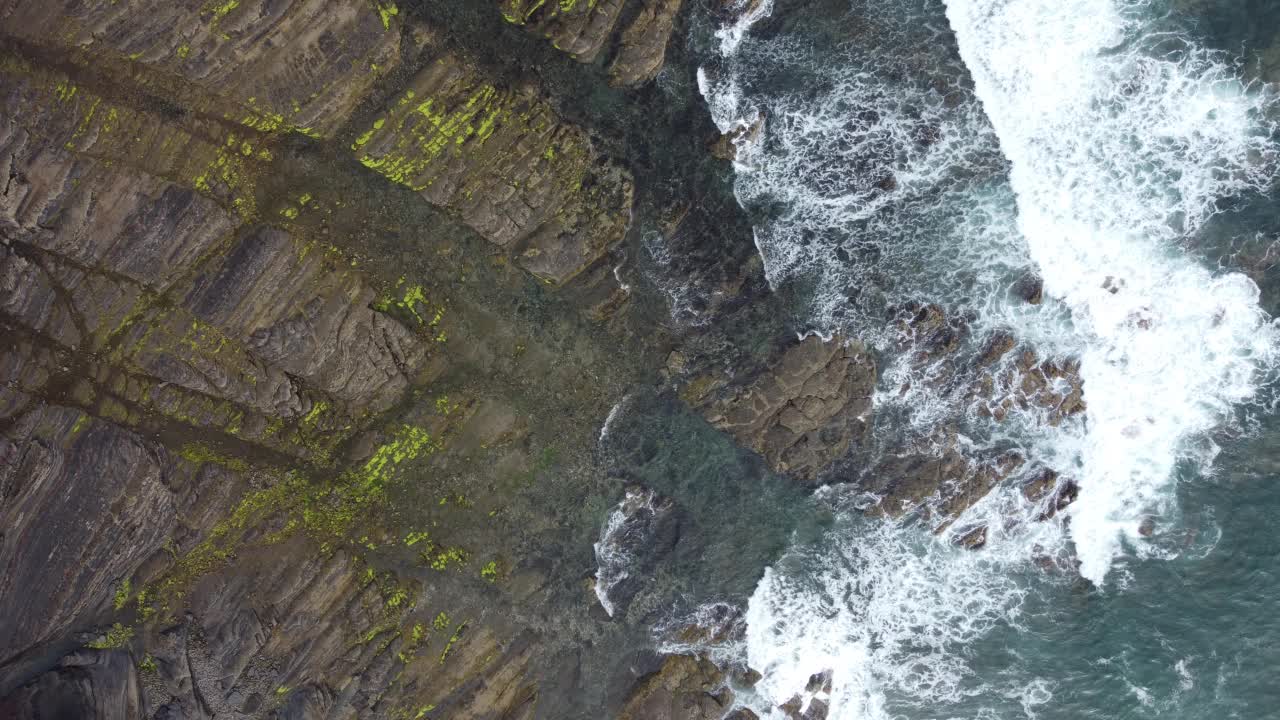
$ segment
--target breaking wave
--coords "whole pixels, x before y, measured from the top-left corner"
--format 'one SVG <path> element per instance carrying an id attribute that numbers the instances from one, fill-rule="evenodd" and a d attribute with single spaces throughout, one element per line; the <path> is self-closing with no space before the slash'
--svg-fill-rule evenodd
<path id="1" fill-rule="evenodd" d="M 968 648 L 996 627 L 1017 628 L 1028 595 L 1067 584 L 1069 572 L 1048 577 L 1040 565 L 1069 570 L 1104 588 L 1118 558 L 1160 556 L 1149 526 L 1175 513 L 1175 479 L 1189 468 L 1206 475 L 1218 450 L 1213 433 L 1238 421 L 1241 407 L 1258 401 L 1277 366 L 1277 330 L 1259 304 L 1259 289 L 1243 274 L 1210 267 L 1193 251 L 1199 235 L 1227 198 L 1270 187 L 1278 161 L 1269 94 L 1242 81 L 1235 62 L 1158 25 L 1149 3 L 1114 0 L 957 0 L 903 3 L 892 12 L 853 1 L 849 14 L 805 33 L 771 32 L 754 38 L 742 21 L 720 35 L 719 55 L 699 71 L 699 84 L 720 130 L 737 133 L 736 189 L 740 202 L 757 214 L 756 239 L 770 285 L 800 288 L 801 313 L 816 331 L 844 330 L 881 349 L 892 386 L 876 396 L 880 414 L 898 405 L 908 433 L 943 422 L 961 422 L 973 445 L 1008 445 L 1078 481 L 1081 494 L 1063 519 L 1030 523 L 1016 487 L 999 488 L 960 519 L 955 528 L 988 526 L 987 546 L 976 554 L 910 524 L 864 517 L 850 508 L 819 543 L 797 546 L 765 573 L 750 601 L 740 659 L 763 674 L 744 701 L 765 716 L 793 698 L 827 704 L 832 718 L 945 717 L 950 706 L 958 717 L 1033 716 L 1054 698 L 1054 681 L 1043 677 L 976 677 Z M 896 390 L 917 372 L 896 353 L 889 315 L 909 302 L 936 302 L 966 320 L 974 338 L 1004 328 L 1046 356 L 1078 358 L 1088 416 L 1050 427 L 1027 413 L 995 428 L 942 394 L 916 389 L 905 401 Z M 1045 303 L 1032 306 L 1011 295 L 1010 288 L 1029 271 L 1043 278 Z M 812 679 L 829 672 L 827 687 Z"/>

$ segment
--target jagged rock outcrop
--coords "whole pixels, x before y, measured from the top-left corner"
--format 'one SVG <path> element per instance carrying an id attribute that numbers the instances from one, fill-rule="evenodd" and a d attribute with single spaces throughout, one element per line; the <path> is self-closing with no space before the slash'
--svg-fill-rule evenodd
<path id="1" fill-rule="evenodd" d="M 682 392 L 713 425 L 731 434 L 743 444 L 759 452 L 775 470 L 809 482 L 842 457 L 866 434 L 876 378 L 875 362 L 860 345 L 838 336 L 826 342 L 817 336 L 809 336 L 790 347 L 748 381 L 717 388 L 714 375 L 693 379 Z"/>
<path id="2" fill-rule="evenodd" d="M 896 310 L 894 322 L 899 345 L 929 393 L 938 393 L 1000 423 L 1014 410 L 1037 422 L 1054 427 L 1085 412 L 1078 359 L 1044 359 L 1007 331 L 992 332 L 977 346 L 964 319 L 950 316 L 937 304 L 909 303 Z M 918 510 L 939 532 L 1004 480 L 1036 469 L 1026 467 L 1026 459 L 1016 451 L 977 453 L 959 448 L 955 428 L 940 428 L 930 436 L 905 447 L 891 448 L 887 456 L 864 474 L 868 488 L 882 497 L 874 511 L 892 516 Z M 974 533 L 962 544 L 980 546 L 984 537 Z M 1038 289 L 1023 292 L 1028 303 L 1038 300 Z M 1048 489 L 1027 497 L 1030 502 L 1040 503 Z M 898 391 L 903 396 L 916 390 L 906 383 Z M 1048 509 L 1041 509 L 1041 518 L 1053 515 Z M 966 359 L 962 351 L 968 346 L 973 354 Z"/>
<path id="3" fill-rule="evenodd" d="M 732 705 L 734 693 L 725 686 L 723 673 L 713 664 L 705 659 L 682 655 L 675 655 L 668 658 L 657 673 L 640 684 L 633 692 L 627 704 L 618 716 L 619 720 L 713 720 L 723 717 Z"/>
<path id="4" fill-rule="evenodd" d="M 664 63 L 666 48 L 677 16 L 681 9 L 683 0 L 653 0 L 645 3 L 622 34 L 617 53 L 609 67 L 610 81 L 615 84 L 625 86 L 639 85 L 656 77 Z"/>
<path id="5" fill-rule="evenodd" d="M 83 650 L 64 657 L 56 668 L 45 673 L 7 697 L 0 699 L 0 716 L 14 720 L 47 720 L 53 718 L 93 718 L 97 720 L 133 720 L 144 717 L 144 702 L 134 660 L 128 652 Z"/>
<path id="6" fill-rule="evenodd" d="M 931 444 L 890 455 L 865 473 L 866 487 L 881 497 L 873 512 L 894 517 L 913 511 L 920 512 L 924 520 L 939 531 L 946 529 L 954 518 L 987 495 L 997 484 L 1023 467 L 1025 460 L 1020 453 L 1009 452 L 977 457 L 960 449 L 956 435 L 952 432 L 942 432 Z"/>
<path id="7" fill-rule="evenodd" d="M 557 2 L 544 2 L 540 0 L 497 0 L 503 15 L 509 22 L 523 26 L 529 31 L 547 38 L 558 49 L 585 63 L 593 62 L 608 45 L 622 18 L 627 17 L 628 0 L 561 0 Z M 661 69 L 676 18 L 682 8 L 683 0 L 638 0 L 630 4 L 636 6 L 620 36 L 609 69 L 610 82 L 617 85 L 636 86 L 653 79 Z"/>

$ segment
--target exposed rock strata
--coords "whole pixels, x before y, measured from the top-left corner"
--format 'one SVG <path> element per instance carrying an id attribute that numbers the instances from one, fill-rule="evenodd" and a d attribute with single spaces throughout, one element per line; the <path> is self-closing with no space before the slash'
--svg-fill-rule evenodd
<path id="1" fill-rule="evenodd" d="M 13 720 L 45 720 L 51 718 L 94 718 L 100 720 L 132 720 L 142 717 L 145 706 L 133 657 L 128 652 L 84 650 L 63 658 L 58 667 L 43 674 L 11 695 L 0 700 L 0 715 Z"/>
<path id="2" fill-rule="evenodd" d="M 583 130 L 560 121 L 553 110 L 530 89 L 505 89 L 492 84 L 477 69 L 450 54 L 438 56 L 412 80 L 396 100 L 352 146 L 363 164 L 393 181 L 408 186 L 433 203 L 457 212 L 464 222 L 494 244 L 516 252 L 521 265 L 539 277 L 558 285 L 568 281 L 620 241 L 629 223 L 632 189 L 630 177 L 621 169 L 600 162 Z"/>
<path id="3" fill-rule="evenodd" d="M 203 3 L 175 3 L 170 0 L 88 3 L 71 0 L 12 0 L 0 8 L 0 22 L 5 34 L 43 43 L 51 39 L 97 62 L 112 64 L 134 63 L 181 77 L 182 81 L 153 89 L 185 99 L 184 85 L 192 85 L 219 99 L 190 109 L 222 116 L 266 132 L 285 126 L 315 136 L 332 134 L 380 76 L 397 65 L 400 47 L 396 5 L 390 1 L 354 2 L 343 0 L 237 0 Z"/>
<path id="4" fill-rule="evenodd" d="M 613 300 L 579 309 L 556 299 L 505 264 L 506 256 L 574 299 L 618 287 L 602 257 L 621 240 L 630 222 L 632 181 L 525 76 L 500 75 L 438 37 L 446 33 L 389 2 L 243 0 L 224 3 L 41 3 L 10 0 L 0 10 L 0 325 L 0 476 L 0 686 L 17 714 L 54 703 L 79 717 L 138 717 L 144 701 L 150 717 L 598 717 L 618 710 L 629 682 L 601 689 L 584 650 L 627 635 L 619 622 L 602 629 L 556 595 L 590 570 L 578 514 L 593 421 L 634 379 L 626 345 L 583 328 L 574 313 L 600 321 L 623 312 Z M 792 392 L 767 418 L 740 426 L 776 461 L 806 472 L 829 461 L 818 439 L 846 445 L 860 432 L 849 407 L 823 409 L 859 383 L 846 349 L 805 350 L 780 384 L 743 385 L 744 398 Z M 614 82 L 643 83 L 659 71 L 680 2 L 600 3 L 548 23 L 585 59 L 621 38 L 609 65 Z M 632 713 L 687 711 L 714 718 L 730 706 L 714 667 L 681 660 L 634 696 Z M 708 281 L 725 291 L 711 310 L 741 307 L 764 282 L 723 265 L 722 250 L 751 254 L 749 239 L 689 233 Z M 698 208 L 694 226 L 715 230 L 725 213 Z M 500 252 L 485 252 L 449 218 L 458 217 Z M 362 206 L 342 193 L 368 185 L 378 202 Z M 403 193 L 357 165 L 356 160 L 422 196 Z M 79 651 L 55 669 L 56 658 L 87 644 L 119 650 Z M 367 113 L 390 96 L 380 127 Z M 573 472 L 559 468 L 559 452 L 575 453 Z"/>
<path id="5" fill-rule="evenodd" d="M 667 659 L 658 673 L 646 680 L 633 692 L 629 701 L 618 716 L 619 720 L 711 720 L 722 718 L 732 705 L 733 693 L 725 685 L 722 672 L 707 660 L 683 655 L 675 655 Z"/>
<path id="6" fill-rule="evenodd" d="M 546 37 L 555 46 L 580 62 L 589 63 L 595 61 L 608 46 L 619 26 L 623 26 L 609 69 L 610 81 L 616 85 L 635 86 L 652 80 L 662 68 L 666 50 L 676 19 L 685 0 L 636 0 L 630 3 L 625 0 L 573 0 L 545 3 L 540 0 L 498 0 L 498 4 L 508 22 L 523 26 L 530 32 Z M 624 13 L 629 4 L 635 7 Z M 622 21 L 630 14 L 630 21 Z"/>
<path id="7" fill-rule="evenodd" d="M 611 83 L 624 86 L 635 86 L 651 80 L 657 76 L 663 65 L 667 45 L 677 16 L 684 0 L 651 0 L 646 2 L 622 34 L 617 53 L 609 68 Z"/>

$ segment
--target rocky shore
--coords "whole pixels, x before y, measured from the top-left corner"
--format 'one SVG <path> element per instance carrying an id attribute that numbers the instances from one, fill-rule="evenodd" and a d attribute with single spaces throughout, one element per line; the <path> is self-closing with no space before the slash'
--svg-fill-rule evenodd
<path id="1" fill-rule="evenodd" d="M 624 494 L 649 515 L 618 521 L 638 538 L 663 538 L 640 563 L 651 572 L 678 541 L 680 502 L 610 478 L 596 449 L 609 412 L 639 387 L 683 405 L 747 456 L 804 487 L 851 480 L 882 494 L 886 515 L 922 509 L 939 527 L 1024 464 L 1024 458 L 967 459 L 907 447 L 872 472 L 850 474 L 870 449 L 878 357 L 854 338 L 803 336 L 765 282 L 747 218 L 731 196 L 732 170 L 693 81 L 692 38 L 741 6 L 662 0 L 537 1 L 239 0 L 203 3 L 10 0 L 0 5 L 0 495 L 0 716 L 19 718 L 741 718 L 724 673 L 707 658 L 654 653 L 649 628 L 603 613 L 591 588 L 601 527 Z M 1084 410 L 1076 371 L 998 337 L 982 366 L 943 374 L 966 379 L 954 389 L 995 416 L 1014 404 L 1042 407 L 1049 421 Z M 944 363 L 956 329 L 941 308 L 919 307 L 895 320 L 924 363 Z M 1025 494 L 1049 516 L 1073 497 L 1071 481 L 1042 473 Z M 600 597 L 630 602 L 618 572 Z"/>

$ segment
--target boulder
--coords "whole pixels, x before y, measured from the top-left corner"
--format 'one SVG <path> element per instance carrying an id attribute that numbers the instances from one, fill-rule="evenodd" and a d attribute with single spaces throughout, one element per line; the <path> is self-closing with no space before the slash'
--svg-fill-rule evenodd
<path id="1" fill-rule="evenodd" d="M 720 720 L 733 702 L 733 693 L 724 686 L 724 675 L 715 665 L 704 659 L 681 655 L 668 657 L 657 673 L 642 681 L 632 692 L 626 704 L 618 716 L 618 720 Z"/>

